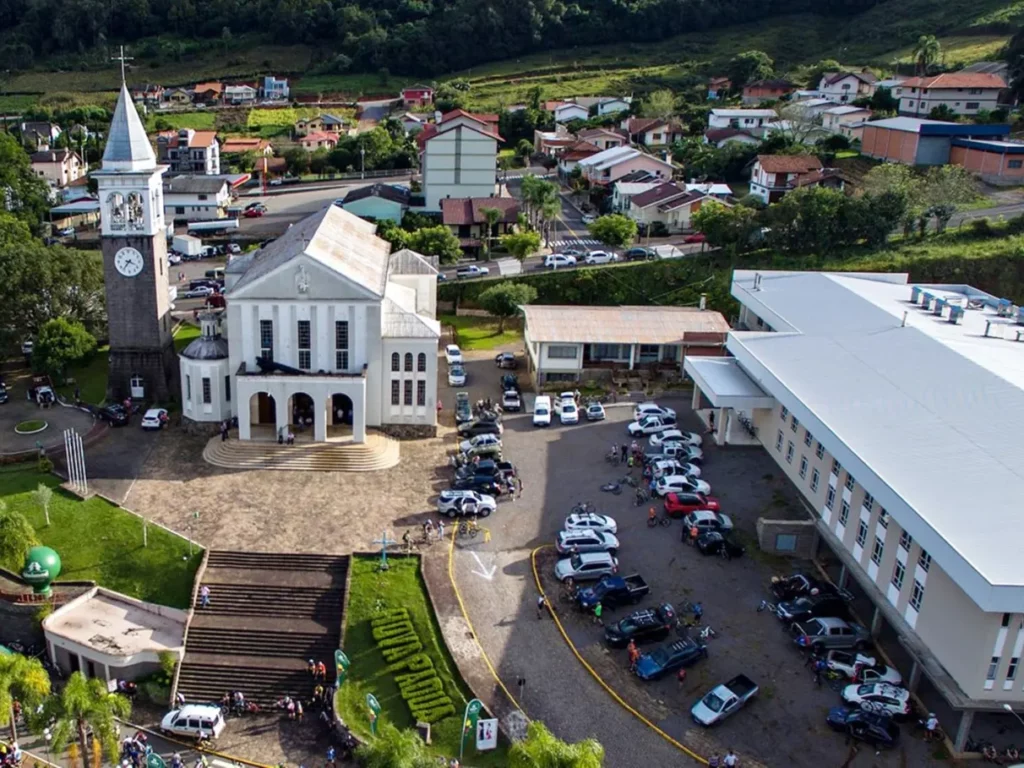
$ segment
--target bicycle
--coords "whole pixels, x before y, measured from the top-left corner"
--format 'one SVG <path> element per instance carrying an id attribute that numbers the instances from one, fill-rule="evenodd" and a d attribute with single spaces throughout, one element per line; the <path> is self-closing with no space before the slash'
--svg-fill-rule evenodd
<path id="1" fill-rule="evenodd" d="M 650 528 L 661 526 L 662 527 L 668 527 L 671 523 L 671 519 L 667 516 L 662 516 L 654 515 L 653 517 L 649 516 L 647 520 L 647 526 Z"/>
<path id="2" fill-rule="evenodd" d="M 462 520 L 459 524 L 458 532 L 459 536 L 468 536 L 471 538 L 476 537 L 479 532 L 479 526 L 476 519 Z"/>
<path id="3" fill-rule="evenodd" d="M 650 492 L 645 489 L 637 488 L 635 496 L 635 506 L 640 506 L 650 501 L 651 497 Z"/>
<path id="4" fill-rule="evenodd" d="M 607 483 L 602 485 L 600 489 L 603 492 L 608 492 L 614 495 L 620 495 L 622 491 L 621 485 L 618 483 Z"/>
<path id="5" fill-rule="evenodd" d="M 606 454 L 605 457 L 606 462 L 616 465 L 620 463 L 620 455 L 617 451 L 613 451 Z"/>
<path id="6" fill-rule="evenodd" d="M 631 475 L 627 475 L 617 481 L 622 485 L 627 485 L 634 488 L 638 487 L 638 481 Z"/>
<path id="7" fill-rule="evenodd" d="M 571 510 L 572 514 L 589 514 L 596 513 L 596 508 L 592 502 L 586 501 L 588 502 L 578 502 Z"/>
<path id="8" fill-rule="evenodd" d="M 709 624 L 703 628 L 698 634 L 698 638 L 701 640 L 706 640 L 716 638 L 717 634 Z"/>
<path id="9" fill-rule="evenodd" d="M 775 604 L 771 603 L 766 600 L 762 600 L 757 607 L 757 612 L 762 612 L 766 610 L 773 614 L 777 612 L 777 607 Z"/>

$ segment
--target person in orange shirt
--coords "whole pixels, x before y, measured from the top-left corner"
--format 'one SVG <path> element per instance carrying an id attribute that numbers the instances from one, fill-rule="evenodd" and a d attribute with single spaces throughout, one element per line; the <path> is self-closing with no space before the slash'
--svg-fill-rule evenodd
<path id="1" fill-rule="evenodd" d="M 634 671 L 640 656 L 640 653 L 634 641 L 631 639 L 627 647 L 630 670 Z"/>

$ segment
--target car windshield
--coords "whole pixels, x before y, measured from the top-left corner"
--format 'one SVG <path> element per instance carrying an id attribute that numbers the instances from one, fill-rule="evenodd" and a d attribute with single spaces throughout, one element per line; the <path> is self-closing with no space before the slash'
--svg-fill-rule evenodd
<path id="1" fill-rule="evenodd" d="M 724 701 L 713 692 L 705 696 L 702 702 L 706 707 L 712 711 L 717 713 L 721 711 L 724 705 Z"/>
<path id="2" fill-rule="evenodd" d="M 543 416 L 548 414 L 548 410 L 546 408 L 542 407 L 537 407 L 539 408 L 535 408 L 535 415 L 539 415 Z"/>
<path id="3" fill-rule="evenodd" d="M 570 403 L 565 403 L 563 406 L 563 413 L 572 413 L 576 410 L 574 405 Z"/>
<path id="4" fill-rule="evenodd" d="M 660 667 L 665 666 L 669 660 L 669 653 L 663 648 L 658 648 L 650 654 L 650 658 Z"/>

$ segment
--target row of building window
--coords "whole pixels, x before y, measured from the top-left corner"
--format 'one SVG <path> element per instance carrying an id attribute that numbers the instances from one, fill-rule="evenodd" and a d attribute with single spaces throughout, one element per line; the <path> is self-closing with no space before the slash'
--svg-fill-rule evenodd
<path id="1" fill-rule="evenodd" d="M 202 400 L 203 404 L 212 404 L 212 386 L 210 377 L 202 377 L 201 381 L 202 393 Z M 231 383 L 230 376 L 225 376 L 224 384 L 225 398 L 227 402 L 231 402 Z M 186 375 L 186 399 L 191 401 L 192 397 L 191 375 Z"/>
<path id="2" fill-rule="evenodd" d="M 416 370 L 419 372 L 426 372 L 427 357 L 425 353 L 419 353 L 417 356 L 417 365 Z M 396 372 L 400 371 L 401 356 L 396 352 L 391 354 L 391 371 Z M 405 353 L 404 358 L 404 370 L 407 372 L 413 372 L 413 355 L 410 353 Z"/>
<path id="3" fill-rule="evenodd" d="M 296 329 L 298 360 L 298 368 L 304 370 L 312 370 L 311 324 L 310 320 L 298 320 Z M 349 325 L 347 321 L 335 321 L 335 370 L 347 370 L 349 366 Z M 272 320 L 260 320 L 260 356 L 270 360 L 274 360 L 274 329 Z"/>
<path id="4" fill-rule="evenodd" d="M 403 382 L 397 379 L 391 380 L 391 406 L 398 406 L 403 404 L 400 400 L 404 400 L 404 406 L 411 406 L 413 403 L 412 386 L 413 382 L 410 380 L 404 380 L 404 392 L 402 386 Z M 426 406 L 426 382 L 422 380 L 416 382 L 416 406 Z M 404 393 L 404 398 L 400 397 Z"/>

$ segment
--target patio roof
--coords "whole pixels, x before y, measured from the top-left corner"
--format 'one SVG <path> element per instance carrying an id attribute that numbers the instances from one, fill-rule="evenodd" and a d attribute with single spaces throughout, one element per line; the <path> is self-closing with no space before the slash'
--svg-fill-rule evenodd
<path id="1" fill-rule="evenodd" d="M 735 409 L 747 411 L 757 408 L 772 408 L 775 402 L 773 397 L 768 395 L 740 368 L 736 359 L 731 357 L 703 357 L 687 356 L 684 360 L 684 371 L 694 379 L 696 385 L 714 407 Z"/>

